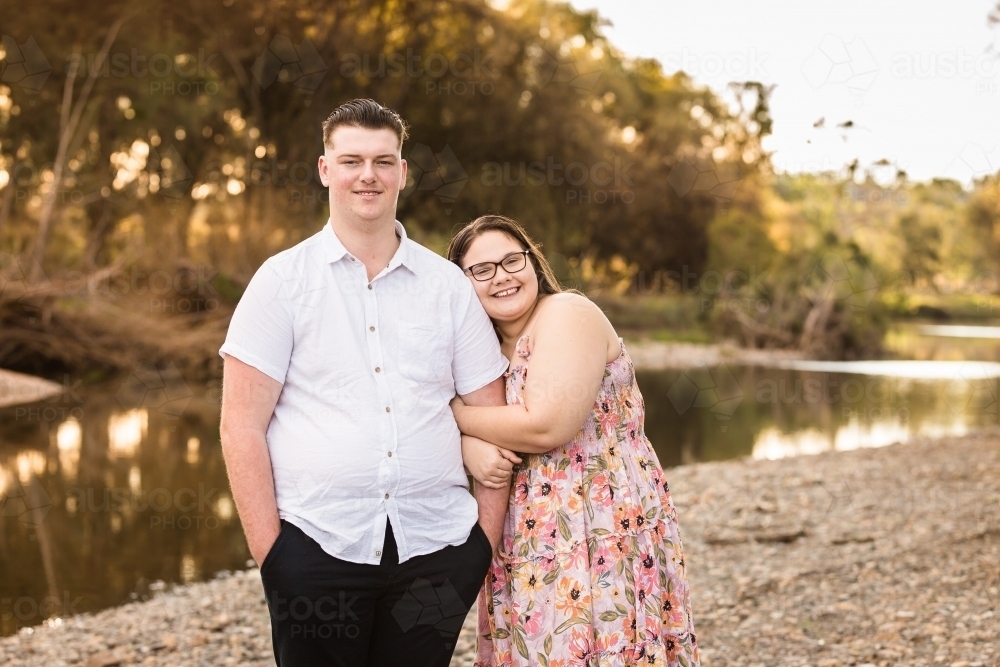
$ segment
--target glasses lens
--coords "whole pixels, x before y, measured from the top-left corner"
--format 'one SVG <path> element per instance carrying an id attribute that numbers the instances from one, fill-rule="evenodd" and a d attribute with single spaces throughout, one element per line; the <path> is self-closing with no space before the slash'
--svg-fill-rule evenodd
<path id="1" fill-rule="evenodd" d="M 496 268 L 494 264 L 489 263 L 480 264 L 474 265 L 470 270 L 474 278 L 481 281 L 491 279 L 495 273 Z"/>
<path id="2" fill-rule="evenodd" d="M 526 257 L 524 253 L 518 253 L 509 256 L 503 260 L 502 265 L 504 269 L 510 272 L 514 272 L 524 269 Z"/>

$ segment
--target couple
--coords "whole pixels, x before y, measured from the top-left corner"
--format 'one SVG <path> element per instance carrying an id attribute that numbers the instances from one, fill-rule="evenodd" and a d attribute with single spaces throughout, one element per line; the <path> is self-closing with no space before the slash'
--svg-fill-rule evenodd
<path id="1" fill-rule="evenodd" d="M 225 343 L 221 436 L 230 482 L 252 555 L 259 562 L 278 666 L 448 666 L 466 613 L 479 595 L 478 665 L 696 666 L 699 661 L 677 521 L 666 480 L 643 430 L 644 406 L 625 347 L 600 309 L 580 294 L 562 291 L 542 253 L 517 223 L 500 216 L 484 216 L 466 226 L 452 239 L 446 260 L 408 239 L 395 213 L 408 168 L 400 153 L 408 132 L 400 116 L 371 100 L 353 100 L 336 109 L 323 124 L 324 153 L 318 160 L 322 183 L 329 189 L 330 219 L 320 232 L 266 261 L 255 274 L 233 316 Z M 467 472 L 477 480 L 470 495 Z"/>

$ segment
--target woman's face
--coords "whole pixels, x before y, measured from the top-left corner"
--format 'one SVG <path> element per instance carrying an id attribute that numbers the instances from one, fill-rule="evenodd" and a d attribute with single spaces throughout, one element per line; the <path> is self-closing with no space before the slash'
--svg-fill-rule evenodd
<path id="1" fill-rule="evenodd" d="M 480 281 L 469 277 L 484 308 L 489 317 L 498 322 L 514 321 L 530 311 L 538 296 L 538 279 L 532 262 L 528 258 L 523 268 L 510 274 L 501 266 L 496 267 L 496 273 L 490 280 Z M 513 253 L 519 253 L 525 250 L 516 240 L 499 231 L 488 231 L 480 235 L 473 241 L 461 262 L 463 270 L 482 262 L 500 262 Z"/>

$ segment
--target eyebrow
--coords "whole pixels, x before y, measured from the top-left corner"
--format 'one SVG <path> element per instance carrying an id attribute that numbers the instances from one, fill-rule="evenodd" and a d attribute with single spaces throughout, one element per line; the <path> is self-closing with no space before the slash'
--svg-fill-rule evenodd
<path id="1" fill-rule="evenodd" d="M 522 250 L 520 251 L 512 251 L 503 256 L 499 261 L 499 262 L 503 262 L 504 260 L 512 255 L 522 253 L 526 250 Z M 483 261 L 468 266 L 462 270 L 467 270 L 479 264 L 490 263 L 496 263 L 498 262 Z"/>
<path id="2" fill-rule="evenodd" d="M 350 157 L 357 158 L 363 158 L 364 156 L 357 154 L 343 154 L 337 156 L 336 155 L 337 159 Z M 395 159 L 397 155 L 393 154 L 382 154 L 375 156 L 375 159 L 385 158 L 387 157 Z"/>

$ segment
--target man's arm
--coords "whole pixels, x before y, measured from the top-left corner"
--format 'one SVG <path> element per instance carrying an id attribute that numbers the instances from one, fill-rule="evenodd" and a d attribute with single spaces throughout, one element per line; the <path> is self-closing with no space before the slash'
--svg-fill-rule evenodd
<path id="1" fill-rule="evenodd" d="M 231 355 L 226 355 L 224 363 L 223 391 L 220 429 L 222 449 L 232 492 L 251 553 L 258 565 L 262 563 L 278 536 L 280 529 L 271 463 L 266 438 L 266 431 L 282 388 L 281 383 Z"/>
<path id="2" fill-rule="evenodd" d="M 509 484 L 502 489 L 490 489 L 475 481 L 474 486 L 474 494 L 479 507 L 479 522 L 488 537 L 495 553 L 502 536 L 504 521 L 508 507 L 509 493 Z M 474 406 L 501 406 L 506 404 L 504 380 L 500 377 L 476 391 L 461 396 L 464 404 Z"/>

